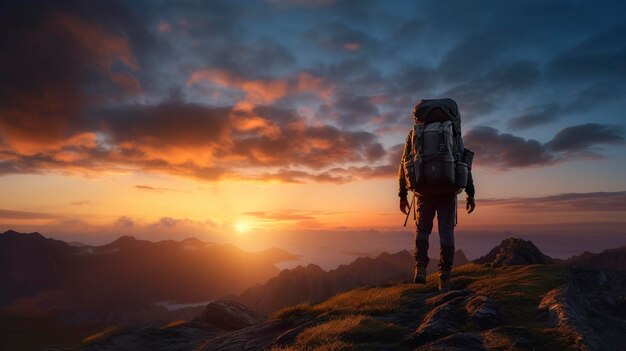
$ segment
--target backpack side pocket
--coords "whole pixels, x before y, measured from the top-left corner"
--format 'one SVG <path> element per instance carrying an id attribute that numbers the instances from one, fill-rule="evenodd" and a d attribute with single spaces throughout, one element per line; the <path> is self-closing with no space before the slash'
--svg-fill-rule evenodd
<path id="1" fill-rule="evenodd" d="M 420 170 L 422 161 L 420 157 L 416 157 L 415 155 L 411 155 L 403 160 L 404 169 L 404 173 L 406 188 L 410 190 L 415 190 L 417 187 L 420 180 L 421 174 Z"/>

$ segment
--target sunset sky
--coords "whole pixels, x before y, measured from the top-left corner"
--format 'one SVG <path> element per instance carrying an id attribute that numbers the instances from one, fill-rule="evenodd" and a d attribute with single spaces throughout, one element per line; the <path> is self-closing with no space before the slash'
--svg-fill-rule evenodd
<path id="1" fill-rule="evenodd" d="M 270 0 L 264 1 L 18 1 L 3 3 L 1 7 L 0 104 L 0 230 L 40 231 L 47 236 L 100 244 L 125 233 L 152 240 L 195 236 L 208 241 L 280 246 L 280 242 L 262 240 L 266 233 L 310 233 L 409 232 L 398 209 L 396 173 L 404 139 L 412 124 L 411 110 L 420 98 L 450 97 L 459 102 L 465 145 L 476 152 L 474 172 L 478 210 L 470 216 L 460 214 L 458 231 L 583 232 L 611 235 L 626 235 L 626 119 L 626 5 L 620 1 L 412 1 Z"/>

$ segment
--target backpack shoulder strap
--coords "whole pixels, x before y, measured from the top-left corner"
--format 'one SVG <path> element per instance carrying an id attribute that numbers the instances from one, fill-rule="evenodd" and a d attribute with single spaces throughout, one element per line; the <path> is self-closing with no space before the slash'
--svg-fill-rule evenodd
<path id="1" fill-rule="evenodd" d="M 421 157 L 423 153 L 424 137 L 423 138 L 424 131 L 424 126 L 416 123 L 413 127 L 413 145 L 415 154 L 419 154 Z"/>
<path id="2" fill-rule="evenodd" d="M 453 155 L 455 159 L 457 162 L 461 160 L 461 157 L 463 153 L 464 144 L 462 140 L 461 134 L 459 131 L 457 124 L 453 122 L 452 124 L 453 138 Z"/>

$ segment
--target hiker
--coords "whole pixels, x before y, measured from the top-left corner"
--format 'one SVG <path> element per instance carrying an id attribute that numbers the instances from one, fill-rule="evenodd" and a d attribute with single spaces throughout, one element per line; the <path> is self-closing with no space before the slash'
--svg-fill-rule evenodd
<path id="1" fill-rule="evenodd" d="M 464 188 L 466 193 L 466 209 L 470 214 L 475 208 L 474 196 L 475 192 L 471 171 L 473 152 L 465 148 L 461 136 L 460 116 L 456 102 L 451 99 L 438 99 L 422 100 L 414 107 L 413 114 L 415 124 L 407 137 L 399 169 L 399 184 L 400 210 L 408 217 L 411 210 L 416 222 L 414 283 L 425 283 L 426 270 L 429 260 L 428 253 L 429 239 L 433 226 L 433 221 L 436 213 L 441 248 L 439 264 L 438 287 L 440 291 L 448 291 L 450 287 L 450 279 L 455 250 L 454 241 L 454 230 L 457 220 L 457 196 Z M 414 193 L 412 203 L 408 202 L 407 195 L 410 190 Z"/>

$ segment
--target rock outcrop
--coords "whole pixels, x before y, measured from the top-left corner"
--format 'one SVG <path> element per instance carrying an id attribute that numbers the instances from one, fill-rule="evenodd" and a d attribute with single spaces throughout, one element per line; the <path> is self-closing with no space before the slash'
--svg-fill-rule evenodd
<path id="1" fill-rule="evenodd" d="M 466 300 L 465 296 L 459 296 L 436 306 L 424 317 L 423 321 L 411 337 L 411 343 L 417 345 L 454 334 L 461 331 L 466 319 L 466 316 L 462 307 Z"/>
<path id="2" fill-rule="evenodd" d="M 258 324 L 266 320 L 266 317 L 256 312 L 248 310 L 245 306 L 237 302 L 217 300 L 208 303 L 201 317 L 197 320 L 217 327 L 223 330 L 227 330 L 229 331 L 241 329 L 249 326 Z"/>
<path id="3" fill-rule="evenodd" d="M 272 320 L 256 325 L 226 334 L 219 335 L 206 341 L 204 345 L 197 351 L 227 351 L 244 350 L 248 351 L 269 349 L 273 345 L 280 343 L 287 343 L 293 339 L 297 333 L 308 327 L 311 322 L 312 318 L 305 317 L 300 319 L 287 319 L 283 320 L 279 319 Z"/>
<path id="4" fill-rule="evenodd" d="M 497 306 L 492 299 L 484 295 L 475 295 L 468 300 L 465 306 L 466 311 L 470 318 L 479 328 L 484 329 L 498 325 L 500 321 L 500 314 Z"/>
<path id="5" fill-rule="evenodd" d="M 422 322 L 415 331 L 407 340 L 405 344 L 412 347 L 419 346 L 419 349 L 450 350 L 463 350 L 465 346 L 470 350 L 484 350 L 481 336 L 475 333 L 465 333 L 464 329 L 467 323 L 472 321 L 481 331 L 494 326 L 500 322 L 500 314 L 496 303 L 490 298 L 467 289 L 455 290 L 426 299 L 426 303 L 434 307 L 431 311 L 426 314 Z"/>
<path id="6" fill-rule="evenodd" d="M 500 313 L 495 302 L 487 296 L 477 294 L 467 289 L 461 290 L 453 290 L 426 300 L 426 303 L 434 307 L 424 318 L 420 325 L 407 341 L 407 345 L 430 349 L 462 350 L 466 346 L 471 350 L 483 350 L 482 339 L 479 334 L 463 333 L 465 324 L 471 319 L 481 330 L 497 325 L 500 320 Z M 471 346 L 464 345 L 467 341 Z"/>
<path id="7" fill-rule="evenodd" d="M 552 259 L 548 256 L 544 255 L 532 242 L 517 238 L 509 238 L 502 241 L 501 244 L 495 247 L 486 255 L 479 258 L 474 261 L 475 263 L 488 264 L 493 268 L 503 266 L 523 265 L 534 264 L 548 264 L 552 263 Z"/>
<path id="8" fill-rule="evenodd" d="M 567 274 L 567 283 L 547 293 L 543 298 L 539 306 L 539 310 L 547 313 L 552 324 L 565 336 L 574 340 L 580 350 L 604 350 L 615 349 L 619 345 L 626 345 L 626 284 L 626 273 L 615 271 L 602 270 L 578 267 L 572 267 Z"/>

